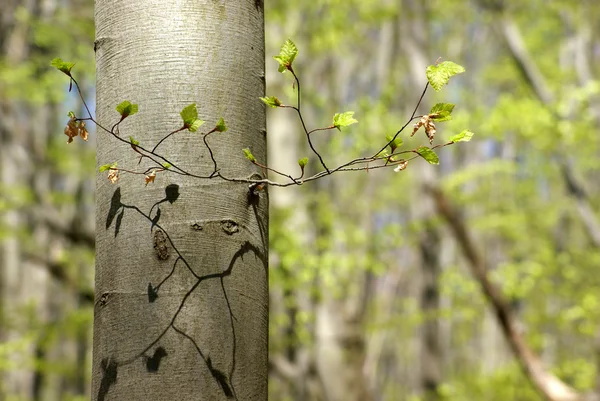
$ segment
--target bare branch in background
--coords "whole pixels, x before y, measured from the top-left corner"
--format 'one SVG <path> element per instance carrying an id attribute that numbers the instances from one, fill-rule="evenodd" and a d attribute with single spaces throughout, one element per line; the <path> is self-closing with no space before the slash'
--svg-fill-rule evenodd
<path id="1" fill-rule="evenodd" d="M 484 260 L 476 248 L 468 231 L 457 211 L 451 205 L 443 192 L 437 187 L 429 186 L 428 191 L 435 201 L 438 213 L 446 220 L 468 263 L 471 273 L 479 283 L 484 294 L 492 309 L 516 359 L 520 364 L 524 372 L 531 382 L 544 396 L 549 401 L 573 401 L 582 400 L 581 395 L 547 370 L 540 358 L 526 343 L 518 329 L 516 318 L 507 300 L 499 288 L 490 281 L 487 273 L 488 269 Z"/>

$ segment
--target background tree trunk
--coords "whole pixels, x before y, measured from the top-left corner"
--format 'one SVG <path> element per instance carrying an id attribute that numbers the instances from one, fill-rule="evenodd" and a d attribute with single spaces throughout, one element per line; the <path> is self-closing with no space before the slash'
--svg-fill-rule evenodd
<path id="1" fill-rule="evenodd" d="M 97 176 L 97 241 L 93 379 L 92 390 L 94 400 L 205 399 L 267 400 L 268 281 L 267 272 L 267 192 L 251 195 L 247 184 L 233 183 L 217 178 L 200 180 L 167 172 L 158 174 L 156 182 L 145 187 L 142 175 L 123 175 L 117 185 L 110 184 L 104 173 Z M 109 128 L 120 118 L 114 107 L 125 99 L 139 104 L 139 113 L 120 124 L 121 137 L 132 136 L 150 149 L 164 136 L 183 125 L 179 113 L 188 104 L 197 103 L 200 118 L 207 122 L 199 131 L 208 132 L 222 116 L 230 131 L 212 134 L 208 140 L 225 177 L 248 178 L 257 173 L 240 150 L 249 146 L 258 160 L 266 161 L 265 110 L 258 97 L 264 95 L 264 29 L 262 1 L 248 0 L 231 2 L 146 0 L 130 2 L 102 0 L 96 1 L 97 117 L 99 124 Z M 167 139 L 157 151 L 179 166 L 200 176 L 212 173 L 212 161 L 199 133 L 193 134 L 186 130 Z M 146 158 L 139 166 L 137 154 L 107 134 L 99 131 L 97 165 L 118 161 L 119 167 L 135 170 L 153 166 Z"/>

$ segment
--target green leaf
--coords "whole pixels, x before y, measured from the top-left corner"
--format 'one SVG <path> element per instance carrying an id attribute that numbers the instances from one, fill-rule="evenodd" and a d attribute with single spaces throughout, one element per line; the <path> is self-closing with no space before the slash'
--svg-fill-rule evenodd
<path id="1" fill-rule="evenodd" d="M 452 142 L 466 142 L 470 141 L 474 134 L 474 133 L 468 130 L 463 130 L 463 131 L 458 134 L 457 134 L 450 138 L 451 143 Z"/>
<path id="2" fill-rule="evenodd" d="M 429 114 L 432 120 L 438 122 L 450 120 L 452 119 L 451 114 L 456 104 L 448 103 L 436 103 L 431 109 Z"/>
<path id="3" fill-rule="evenodd" d="M 111 168 L 111 164 L 105 164 L 99 167 L 99 172 L 103 172 L 106 171 Z"/>
<path id="4" fill-rule="evenodd" d="M 386 150 L 383 150 L 376 155 L 376 157 L 381 158 L 386 158 L 390 156 L 389 152 L 385 149 Z"/>
<path id="5" fill-rule="evenodd" d="M 391 152 L 394 153 L 396 149 L 402 145 L 403 143 L 402 139 L 400 137 L 396 137 L 394 140 L 392 135 L 387 134 L 389 135 L 386 135 L 386 141 L 390 144 Z"/>
<path id="6" fill-rule="evenodd" d="M 439 164 L 439 158 L 437 154 L 431 149 L 425 146 L 421 146 L 415 151 L 428 162 L 431 164 Z"/>
<path id="7" fill-rule="evenodd" d="M 228 129 L 223 118 L 220 118 L 215 127 L 216 131 L 220 132 L 224 132 L 228 130 Z"/>
<path id="8" fill-rule="evenodd" d="M 352 111 L 346 111 L 348 112 L 340 113 L 336 113 L 333 118 L 333 126 L 339 130 L 342 130 L 339 128 L 348 126 L 358 122 L 357 120 L 353 118 L 354 112 Z"/>
<path id="9" fill-rule="evenodd" d="M 196 132 L 201 125 L 204 124 L 205 121 L 198 119 L 196 119 L 187 127 L 190 132 Z"/>
<path id="10" fill-rule="evenodd" d="M 273 58 L 279 62 L 279 66 L 278 71 L 282 73 L 289 69 L 290 71 L 293 62 L 298 52 L 296 45 L 288 38 L 281 47 L 280 52 L 278 56 L 273 56 Z"/>
<path id="11" fill-rule="evenodd" d="M 72 118 L 76 118 L 76 116 L 74 112 L 73 111 L 69 111 L 68 113 L 68 117 Z"/>
<path id="12" fill-rule="evenodd" d="M 182 119 L 186 125 L 190 125 L 198 118 L 198 114 L 195 103 L 193 103 L 189 105 L 185 107 L 184 107 L 180 113 Z"/>
<path id="13" fill-rule="evenodd" d="M 162 164 L 163 168 L 168 169 L 173 166 L 170 163 L 166 162 Z"/>
<path id="14" fill-rule="evenodd" d="M 71 73 L 70 72 L 75 63 L 71 63 L 63 61 L 61 58 L 54 58 L 51 62 L 51 66 L 52 66 L 56 68 L 60 71 L 64 73 L 68 76 L 71 77 Z"/>
<path id="15" fill-rule="evenodd" d="M 270 96 L 272 97 L 262 97 L 260 98 L 266 105 L 274 108 L 278 107 L 282 105 L 281 101 L 276 97 L 274 96 Z"/>
<path id="16" fill-rule="evenodd" d="M 251 152 L 249 148 L 244 148 L 243 151 L 245 155 L 246 158 L 252 162 L 256 162 L 256 160 L 252 153 Z"/>
<path id="17" fill-rule="evenodd" d="M 185 107 L 180 113 L 181 116 L 184 123 L 184 127 L 188 129 L 191 132 L 196 132 L 198 129 L 205 121 L 198 119 L 198 114 L 195 102 Z"/>
<path id="18" fill-rule="evenodd" d="M 117 166 L 117 162 L 115 162 L 111 164 L 105 164 L 99 167 L 99 172 L 103 172 L 108 170 L 112 168 L 116 168 Z"/>
<path id="19" fill-rule="evenodd" d="M 139 145 L 139 141 L 135 140 L 132 136 L 129 136 L 130 142 L 133 145 L 137 146 Z"/>
<path id="20" fill-rule="evenodd" d="M 465 69 L 461 66 L 457 64 L 450 61 L 445 61 L 437 65 L 431 65 L 427 67 L 426 71 L 426 75 L 429 82 L 432 87 L 437 91 L 438 91 L 445 85 L 449 82 L 450 77 L 465 72 Z"/>
<path id="21" fill-rule="evenodd" d="M 308 162 L 308 157 L 305 157 L 298 160 L 298 164 L 303 171 Z"/>
<path id="22" fill-rule="evenodd" d="M 138 104 L 133 104 L 129 101 L 126 100 L 117 105 L 116 109 L 119 114 L 121 114 L 122 118 L 123 119 L 138 112 Z"/>

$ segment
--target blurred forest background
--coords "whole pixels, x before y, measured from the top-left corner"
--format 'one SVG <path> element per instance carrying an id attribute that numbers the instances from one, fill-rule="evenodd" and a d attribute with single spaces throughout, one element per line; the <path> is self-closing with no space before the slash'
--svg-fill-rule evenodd
<path id="1" fill-rule="evenodd" d="M 557 400 L 600 399 L 600 136 L 600 2 L 593 0 L 317 0 L 302 2 L 267 0 L 265 6 L 267 41 L 267 95 L 277 95 L 284 103 L 294 101 L 290 75 L 276 74 L 277 63 L 270 57 L 289 36 L 301 50 L 293 66 L 303 83 L 304 114 L 311 126 L 325 126 L 336 111 L 355 110 L 359 125 L 317 138 L 318 147 L 331 163 L 373 152 L 408 119 L 426 83 L 425 68 L 441 57 L 459 63 L 467 69 L 439 93 L 427 92 L 421 113 L 442 100 L 457 103 L 452 121 L 438 125 L 438 142 L 468 128 L 477 134 L 472 142 L 440 149 L 441 165 L 432 167 L 423 160 L 412 162 L 403 173 L 390 170 L 340 174 L 297 188 L 271 189 L 271 253 L 270 398 L 279 401 Z M 62 75 L 48 66 L 54 56 L 76 62 L 75 70 L 91 105 L 94 101 L 93 1 L 89 0 L 2 0 L 0 12 L 0 400 L 89 400 L 94 263 L 94 132 L 89 143 L 77 141 L 67 146 L 63 132 L 68 110 L 80 110 L 82 106 Z M 270 166 L 295 172 L 297 158 L 310 156 L 294 114 L 288 110 L 268 110 Z M 422 136 L 404 146 L 425 142 Z"/>

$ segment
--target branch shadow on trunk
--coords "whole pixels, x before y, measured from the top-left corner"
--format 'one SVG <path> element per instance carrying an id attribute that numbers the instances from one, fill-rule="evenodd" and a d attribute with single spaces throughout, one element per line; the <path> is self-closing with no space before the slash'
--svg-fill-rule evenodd
<path id="1" fill-rule="evenodd" d="M 179 186 L 172 184 L 165 188 L 166 197 L 153 205 L 147 214 L 134 205 L 128 205 L 121 202 L 121 193 L 118 187 L 113 194 L 106 222 L 106 230 L 110 227 L 115 219 L 115 238 L 118 234 L 125 209 L 134 211 L 150 222 L 151 230 L 158 230 L 163 233 L 165 239 L 176 256 L 169 273 L 154 287 L 150 281 L 147 288 L 148 303 L 153 303 L 159 298 L 161 286 L 174 276 L 179 261 L 194 278 L 195 282 L 183 296 L 169 323 L 154 340 L 149 343 L 144 349 L 131 358 L 120 360 L 112 356 L 106 356 L 101 360 L 102 376 L 97 397 L 99 401 L 105 400 L 111 387 L 117 382 L 119 368 L 133 363 L 137 361 L 144 363 L 147 373 L 157 373 L 163 359 L 169 356 L 169 352 L 165 347 L 158 345 L 165 335 L 171 330 L 186 339 L 192 344 L 203 363 L 228 399 L 239 400 L 232 381 L 236 365 L 236 331 L 234 321 L 236 321 L 225 285 L 225 278 L 231 275 L 236 262 L 246 254 L 251 253 L 261 261 L 266 272 L 268 268 L 268 261 L 266 255 L 261 249 L 267 246 L 266 230 L 258 216 L 257 209 L 260 197 L 254 194 L 248 195 L 248 206 L 252 206 L 255 216 L 258 220 L 258 224 L 261 236 L 261 242 L 258 246 L 248 241 L 242 242 L 239 248 L 233 255 L 226 269 L 220 272 L 202 275 L 198 275 L 180 251 L 165 229 L 159 223 L 161 214 L 159 204 L 165 202 L 173 203 L 179 198 Z M 228 372 L 217 369 L 207 352 L 203 350 L 197 339 L 174 324 L 178 316 L 201 283 L 209 280 L 218 280 L 229 314 L 231 328 L 232 346 L 231 364 Z M 103 297 L 96 302 L 102 307 L 103 303 Z M 156 207 L 156 211 L 152 217 L 152 212 Z M 147 354 L 153 350 L 152 355 Z"/>

